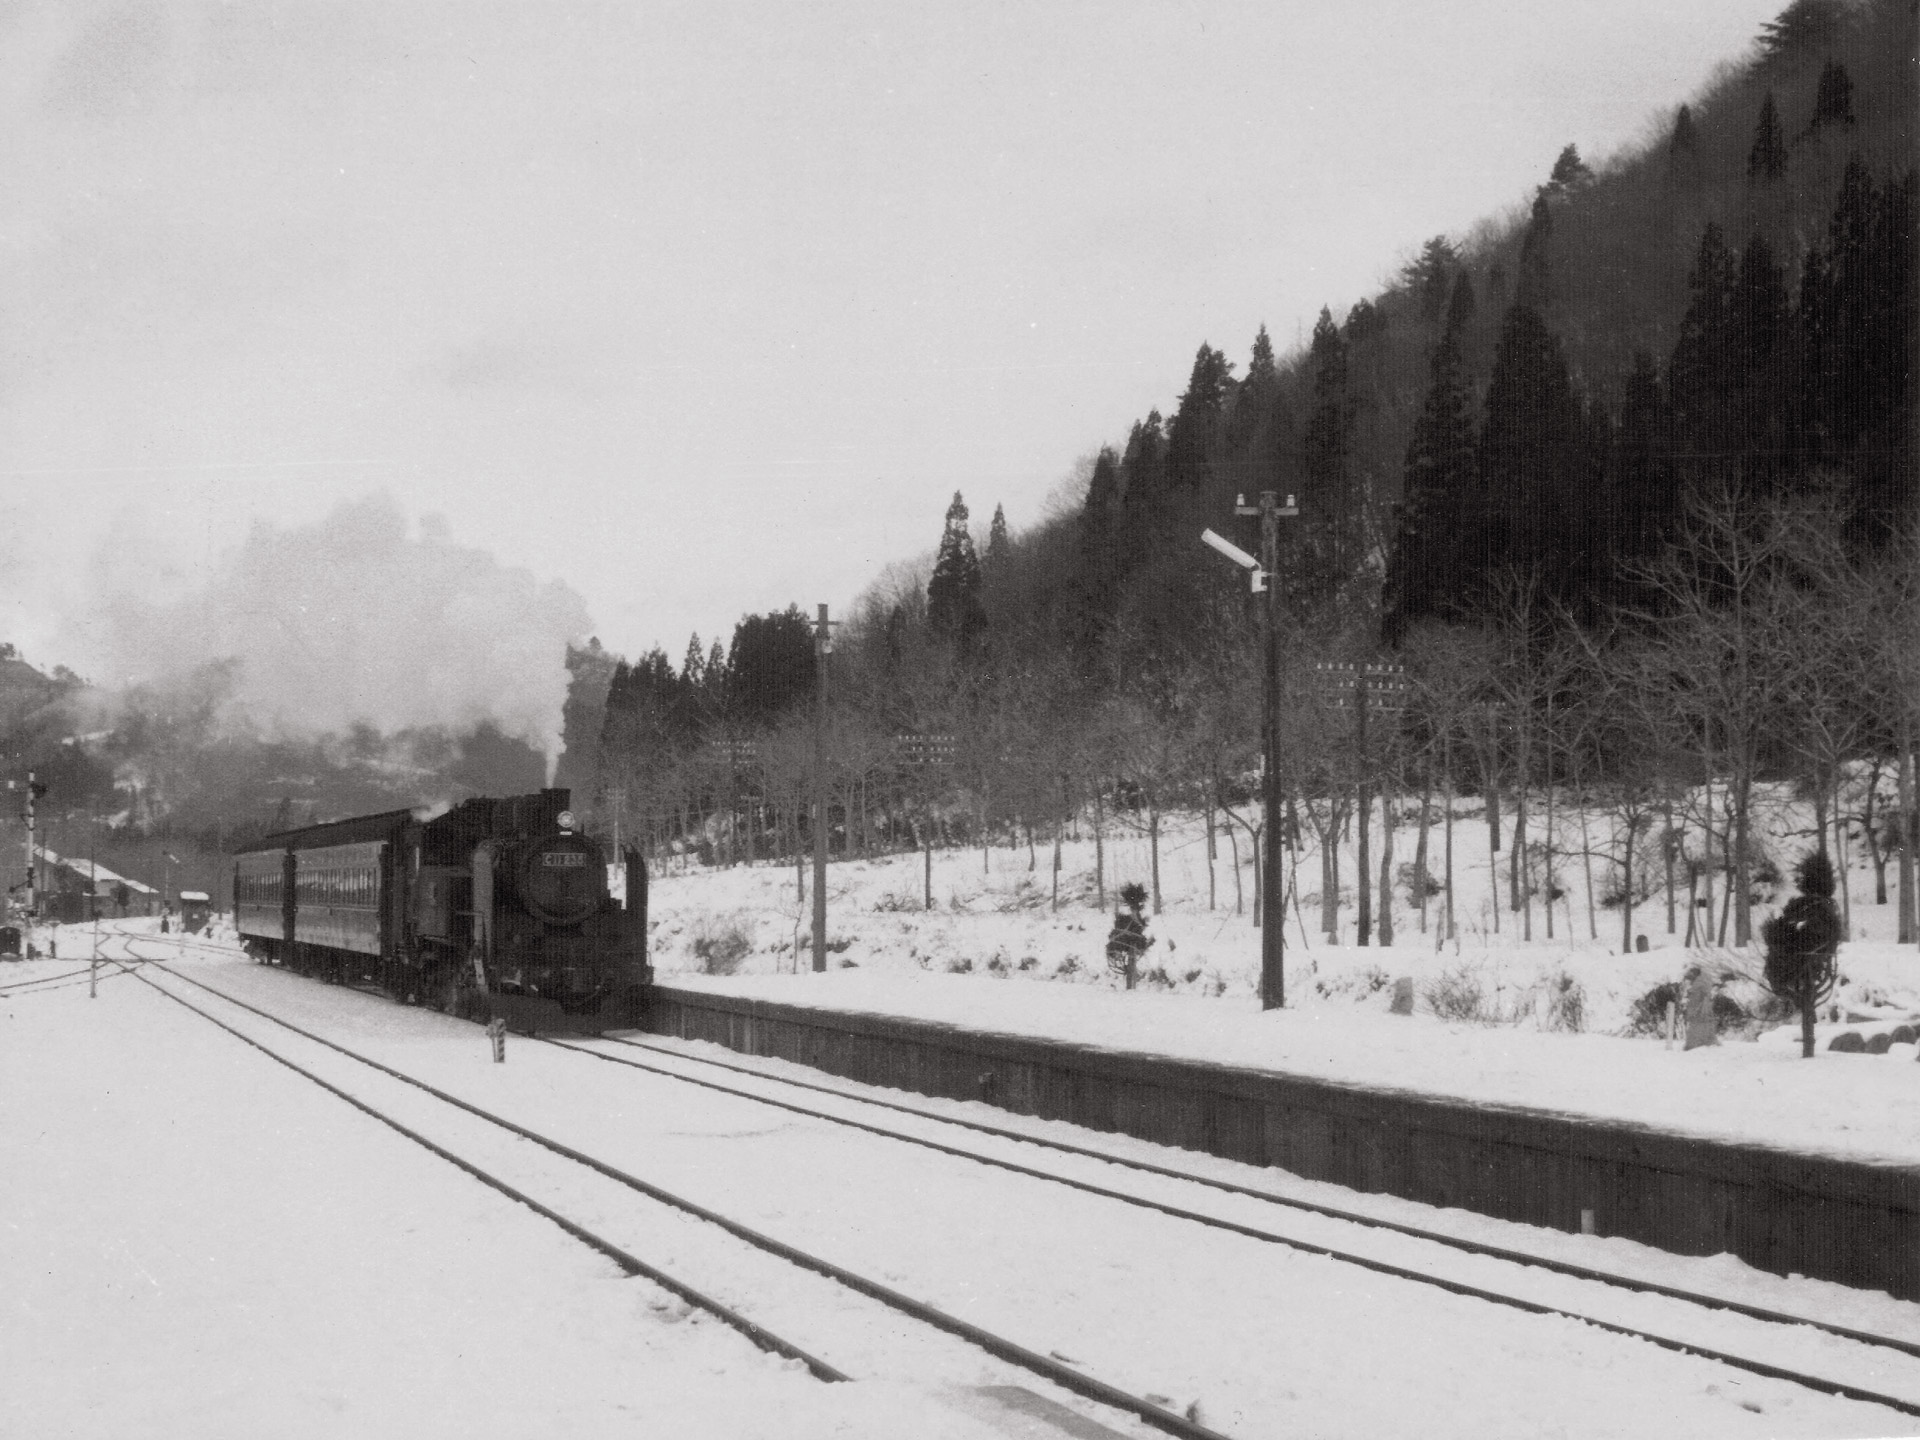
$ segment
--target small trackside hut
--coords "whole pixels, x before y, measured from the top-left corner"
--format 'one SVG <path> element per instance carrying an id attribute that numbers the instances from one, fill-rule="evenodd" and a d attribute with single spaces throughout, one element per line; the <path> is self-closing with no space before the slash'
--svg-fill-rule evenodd
<path id="1" fill-rule="evenodd" d="M 467 800 L 440 814 L 402 809 L 270 835 L 235 852 L 233 910 L 241 939 L 254 958 L 337 983 L 374 983 L 405 1004 L 425 1004 L 474 1019 L 502 1018 L 516 1030 L 593 1031 L 639 1024 L 652 974 L 647 955 L 647 872 L 632 848 L 615 857 L 577 826 L 565 788 L 525 795 Z M 615 864 L 623 870 L 623 886 L 611 883 Z"/>
<path id="2" fill-rule="evenodd" d="M 211 896 L 205 892 L 190 890 L 182 890 L 178 893 L 181 915 L 181 928 L 184 934 L 198 934 L 206 927 L 211 916 Z"/>

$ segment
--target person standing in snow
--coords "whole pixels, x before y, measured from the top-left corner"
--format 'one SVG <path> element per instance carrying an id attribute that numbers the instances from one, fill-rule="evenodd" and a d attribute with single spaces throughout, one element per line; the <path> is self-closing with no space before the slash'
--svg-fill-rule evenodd
<path id="1" fill-rule="evenodd" d="M 1154 942 L 1146 933 L 1146 921 L 1141 911 L 1147 897 L 1144 887 L 1132 881 L 1120 890 L 1122 908 L 1116 911 L 1114 924 L 1107 942 L 1106 952 L 1110 972 L 1124 977 L 1126 989 L 1134 988 L 1138 961 Z"/>

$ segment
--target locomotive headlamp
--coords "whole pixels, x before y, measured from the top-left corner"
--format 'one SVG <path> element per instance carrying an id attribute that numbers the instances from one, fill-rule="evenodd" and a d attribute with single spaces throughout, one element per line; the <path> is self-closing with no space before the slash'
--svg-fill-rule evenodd
<path id="1" fill-rule="evenodd" d="M 571 831 L 575 829 L 577 824 L 577 818 L 571 810 L 563 810 L 557 817 L 557 825 L 563 831 Z"/>

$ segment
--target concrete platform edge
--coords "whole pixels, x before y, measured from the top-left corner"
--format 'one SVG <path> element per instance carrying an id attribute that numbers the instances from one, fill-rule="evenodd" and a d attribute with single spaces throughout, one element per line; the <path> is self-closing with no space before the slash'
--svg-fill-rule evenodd
<path id="1" fill-rule="evenodd" d="M 1013 1035 L 968 1031 L 953 1025 L 658 986 L 647 1023 L 652 1031 L 801 1063 L 854 1080 L 949 1098 L 979 1100 L 1019 1113 L 1064 1120 L 1349 1186 L 1566 1230 L 1579 1229 L 1582 1210 L 1593 1210 L 1597 1229 L 1683 1254 L 1733 1253 L 1767 1271 L 1804 1274 L 1920 1300 L 1920 1168 L 1716 1141 L 1630 1124 Z"/>

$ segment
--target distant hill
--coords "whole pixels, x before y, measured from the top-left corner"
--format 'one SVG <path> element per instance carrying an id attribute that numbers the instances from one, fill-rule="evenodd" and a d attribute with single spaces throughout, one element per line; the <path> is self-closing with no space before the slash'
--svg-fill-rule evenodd
<path id="1" fill-rule="evenodd" d="M 1621 562 L 1648 546 L 1690 486 L 1737 477 L 1768 485 L 1839 484 L 1866 544 L 1913 513 L 1913 183 L 1916 23 L 1913 0 L 1795 0 L 1702 95 L 1651 119 L 1644 143 L 1590 166 L 1569 137 L 1542 136 L 1539 190 L 1465 236 L 1433 236 L 1392 284 L 1339 317 L 1324 312 L 1308 350 L 1278 358 L 1261 326 L 1243 362 L 1203 343 L 1170 414 L 1150 413 L 1100 453 L 1081 509 L 1016 538 L 983 597 L 1000 630 L 992 643 L 1038 657 L 1066 642 L 1090 674 L 1109 640 L 1123 636 L 1130 662 L 1186 651 L 1235 582 L 1194 552 L 1203 525 L 1254 538 L 1233 515 L 1235 495 L 1270 489 L 1297 497 L 1301 515 L 1283 526 L 1288 606 L 1310 628 L 1378 628 L 1464 605 L 1492 567 L 1541 563 L 1579 609 L 1614 598 Z M 1448 335 L 1457 351 L 1457 401 L 1422 496 L 1408 493 L 1409 449 L 1433 391 L 1435 355 Z M 876 624 L 898 597 L 874 594 L 865 604 Z M 1710 226 L 1723 253 L 1698 274 Z"/>

